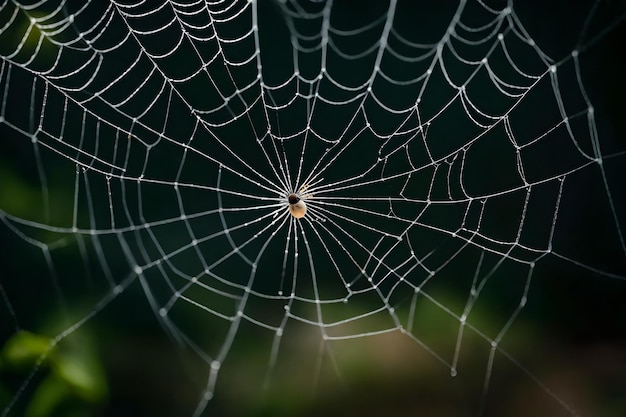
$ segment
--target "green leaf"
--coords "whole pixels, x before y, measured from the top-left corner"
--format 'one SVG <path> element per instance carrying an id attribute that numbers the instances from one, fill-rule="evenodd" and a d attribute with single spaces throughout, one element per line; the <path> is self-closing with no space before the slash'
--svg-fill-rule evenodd
<path id="1" fill-rule="evenodd" d="M 3 368 L 20 369 L 31 368 L 44 359 L 50 354 L 53 347 L 53 340 L 48 337 L 24 331 L 18 331 L 4 345 L 0 353 L 1 364 Z"/>
<path id="2" fill-rule="evenodd" d="M 25 412 L 25 417 L 46 417 L 52 415 L 55 409 L 65 400 L 71 395 L 71 389 L 64 381 L 54 374 L 50 374 L 39 384 L 32 397 Z"/>
<path id="3" fill-rule="evenodd" d="M 75 346 L 65 351 L 58 351 L 55 355 L 53 363 L 53 367 L 55 374 L 69 385 L 75 395 L 88 402 L 97 403 L 103 400 L 106 396 L 108 391 L 106 377 L 103 368 L 93 350 L 86 346 L 79 347 Z"/>

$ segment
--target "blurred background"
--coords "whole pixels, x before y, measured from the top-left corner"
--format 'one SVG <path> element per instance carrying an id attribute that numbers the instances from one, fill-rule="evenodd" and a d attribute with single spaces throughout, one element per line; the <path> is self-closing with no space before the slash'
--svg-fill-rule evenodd
<path id="1" fill-rule="evenodd" d="M 147 55 L 163 53 L 181 37 L 176 25 L 157 36 L 138 35 L 139 41 L 128 40 L 130 24 L 137 32 L 165 27 L 171 16 L 170 6 L 88 3 L 84 12 L 76 4 L 51 2 L 33 5 L 4 4 L 0 12 L 1 97 L 0 142 L 0 416 L 193 416 L 209 382 L 210 360 L 222 347 L 228 331 L 227 321 L 190 303 L 176 302 L 162 321 L 152 303 L 165 307 L 185 274 L 197 274 L 199 257 L 190 249 L 137 277 L 134 265 L 162 258 L 190 240 L 184 223 L 171 221 L 150 231 L 132 226 L 174 218 L 184 213 L 253 204 L 227 195 L 219 202 L 207 187 L 219 186 L 242 193 L 261 194 L 260 190 L 207 159 L 190 154 L 181 171 L 182 148 L 162 141 L 159 133 L 203 151 L 242 174 L 272 177 L 272 170 L 253 145 L 262 134 L 259 109 L 235 103 L 216 112 L 202 113 L 257 76 L 256 62 L 225 72 L 219 59 L 207 67 L 214 87 L 200 76 L 176 84 L 206 124 L 219 124 L 240 112 L 248 117 L 212 131 L 227 147 L 195 125 L 195 117 L 178 98 L 161 91 L 160 76 L 147 75 L 152 67 Z M 626 411 L 626 258 L 614 215 L 625 233 L 626 85 L 621 57 L 626 38 L 626 3 L 611 0 L 598 2 L 513 2 L 514 14 L 544 53 L 559 64 L 559 90 L 568 116 L 586 111 L 585 93 L 593 104 L 599 144 L 605 176 L 593 166 L 566 176 L 552 245 L 556 251 L 576 262 L 549 255 L 537 262 L 527 291 L 528 266 L 482 249 L 495 248 L 487 241 L 453 256 L 464 242 L 420 230 L 410 237 L 420 257 L 433 250 L 432 268 L 446 265 L 424 289 L 438 304 L 415 298 L 409 286 L 398 289 L 392 300 L 401 317 L 411 317 L 414 340 L 398 332 L 323 343 L 319 327 L 290 319 L 274 365 L 270 357 L 275 333 L 250 322 L 242 323 L 219 373 L 215 392 L 202 415 L 219 416 L 406 416 L 622 416 Z M 319 31 L 324 20 L 290 18 L 323 10 L 325 2 L 303 1 L 296 7 L 258 0 L 259 51 L 266 85 L 278 85 L 294 73 L 290 23 L 304 34 Z M 511 189 L 516 160 L 504 155 L 507 136 L 502 134 L 474 147 L 463 174 L 469 188 L 479 194 Z M 398 3 L 393 28 L 414 42 L 437 45 L 456 13 L 458 4 Z M 511 113 L 511 125 L 519 141 L 529 140 L 562 121 L 549 77 L 545 77 Z M 562 169 L 585 164 L 566 131 L 551 133 L 525 161 L 529 176 L 546 180 Z M 485 338 L 466 328 L 460 350 L 458 372 L 453 378 L 448 364 L 456 351 L 459 324 L 445 309 L 460 315 L 467 304 L 472 280 L 478 268 L 493 273 L 467 321 L 491 340 L 500 333 L 526 294 L 527 302 L 494 352 Z M 387 13 L 388 2 L 335 1 L 329 22 L 338 30 L 363 27 Z M 428 147 L 435 154 L 477 135 L 466 131 L 467 115 L 450 109 L 434 119 Z M 520 226 L 520 195 L 511 193 L 487 203 L 483 233 L 488 237 L 515 230 Z M 339 81 L 358 84 L 371 75 L 374 58 L 348 60 L 329 53 L 328 69 Z M 277 292 L 284 245 L 269 246 L 253 287 L 263 295 Z M 351 177 L 361 156 L 365 160 L 378 151 L 372 134 L 357 142 L 327 174 L 327 180 Z M 329 137 L 339 137 L 354 109 L 318 107 L 310 123 Z M 273 133 L 287 136 L 309 124 L 307 104 L 296 102 L 271 120 Z M 191 227 L 200 237 L 257 218 L 256 212 L 201 216 Z M 155 59 L 161 72 L 174 80 L 198 65 L 198 57 L 185 43 L 166 59 Z M 235 2 L 234 10 L 246 10 L 214 24 L 223 39 L 235 38 L 249 31 L 252 15 L 245 2 Z M 549 207 L 529 213 L 523 238 L 544 244 L 554 216 Z M 423 117 L 436 112 L 452 93 L 445 80 L 434 77 L 423 99 Z M 365 298 L 323 308 L 328 321 L 357 316 L 377 308 Z M 517 45 L 509 33 L 513 62 L 536 75 L 548 67 L 527 45 Z M 259 296 L 245 310 L 276 326 L 283 317 L 283 302 L 273 303 Z M 206 308 L 227 315 L 237 311 L 233 300 L 191 289 L 187 295 Z M 394 89 L 374 84 L 386 105 L 400 107 L 415 100 L 418 89 Z M 488 79 L 470 82 L 472 100 L 504 108 Z M 383 313 L 344 326 L 346 335 L 393 327 Z M 375 43 L 380 29 L 344 37 L 341 47 L 354 54 Z M 223 46 L 224 56 L 235 63 L 252 56 L 256 45 L 248 38 Z M 381 67 L 400 81 L 425 71 L 423 62 L 403 65 L 383 60 Z M 369 122 L 383 133 L 394 128 L 395 117 L 368 101 Z M 320 72 L 320 54 L 300 52 L 297 70 L 307 78 Z M 246 285 L 249 269 L 246 264 L 224 263 L 215 273 Z M 322 291 L 333 295 L 337 283 L 325 278 L 332 268 L 318 245 L 319 284 Z M 215 261 L 229 244 L 222 235 L 199 247 L 206 259 Z M 536 191 L 537 206 L 554 207 L 559 188 L 554 181 Z M 593 146 L 585 116 L 572 126 L 579 147 L 590 151 Z M 424 221 L 447 230 L 455 228 L 455 215 L 437 210 Z M 48 24 L 77 14 L 67 29 L 31 25 L 32 19 L 56 12 Z M 462 18 L 466 24 L 480 25 L 486 9 L 469 1 Z M 94 232 L 111 230 L 110 211 L 117 213 L 119 233 L 71 233 L 72 225 Z M 581 45 L 580 62 L 584 95 L 577 81 L 571 52 Z M 120 164 L 129 177 L 142 174 L 155 182 L 115 181 Z M 467 67 L 448 56 L 449 75 L 463 77 Z M 365 189 L 373 196 L 397 193 L 397 184 Z M 487 48 L 458 45 L 459 54 L 485 56 Z M 129 77 L 104 90 L 126 67 L 145 75 Z M 258 231 L 253 225 L 232 236 L 239 245 Z M 293 82 L 271 96 L 279 103 L 293 94 Z M 198 184 L 200 188 L 180 191 L 160 180 Z M 304 303 L 296 314 L 315 320 L 314 306 Z M 344 258 L 336 256 L 347 276 L 357 276 Z M 331 84 L 319 84 L 322 96 L 334 97 Z M 254 168 L 253 173 L 226 150 L 233 150 Z M 243 252 L 258 254 L 262 243 L 252 242 Z M 244 99 L 258 97 L 258 88 L 242 92 Z M 300 156 L 298 146 L 284 148 L 290 157 Z M 488 5 L 500 11 L 506 4 L 496 1 Z M 357 214 L 354 220 L 365 223 L 371 220 Z M 155 99 L 154 110 L 140 114 Z M 38 45 L 42 31 L 50 38 Z M 102 102 L 93 91 L 105 91 Z M 414 284 L 426 279 L 417 273 Z"/>

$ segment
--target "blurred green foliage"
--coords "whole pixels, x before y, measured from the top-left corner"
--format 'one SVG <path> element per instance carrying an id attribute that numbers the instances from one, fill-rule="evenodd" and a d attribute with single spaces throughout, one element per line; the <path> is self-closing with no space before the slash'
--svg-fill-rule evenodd
<path id="1" fill-rule="evenodd" d="M 5 343 L 0 352 L 0 370 L 3 380 L 15 375 L 28 375 L 27 380 L 35 379 L 36 383 L 29 387 L 30 392 L 28 403 L 24 408 L 23 417 L 76 417 L 93 415 L 93 410 L 107 399 L 108 388 L 104 371 L 100 359 L 93 348 L 93 345 L 84 334 L 79 335 L 75 334 L 59 343 L 48 337 L 22 330 L 17 332 Z M 3 382 L 0 392 L 11 393 L 3 401 L 15 395 L 22 388 L 10 387 L 9 383 Z"/>

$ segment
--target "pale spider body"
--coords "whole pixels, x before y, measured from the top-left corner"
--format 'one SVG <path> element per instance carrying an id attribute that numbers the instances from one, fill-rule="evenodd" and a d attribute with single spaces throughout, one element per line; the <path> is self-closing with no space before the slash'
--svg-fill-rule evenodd
<path id="1" fill-rule="evenodd" d="M 312 194 L 302 194 L 307 190 L 308 186 L 307 184 L 304 184 L 299 190 L 298 192 L 289 194 L 287 198 L 289 211 L 292 216 L 297 219 L 303 218 L 306 214 L 307 210 L 306 204 L 304 200 L 312 198 Z"/>

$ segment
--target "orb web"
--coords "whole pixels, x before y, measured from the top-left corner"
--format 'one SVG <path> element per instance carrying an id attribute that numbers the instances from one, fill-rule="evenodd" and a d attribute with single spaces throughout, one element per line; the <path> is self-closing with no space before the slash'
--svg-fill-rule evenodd
<path id="1" fill-rule="evenodd" d="M 4 251 L 1 283 L 4 339 L 23 330 L 48 334 L 52 342 L 35 365 L 12 386 L 2 416 L 20 415 L 36 390 L 48 356 L 59 346 L 100 320 L 121 328 L 158 322 L 180 354 L 166 357 L 188 371 L 193 394 L 182 409 L 189 415 L 205 415 L 220 395 L 234 397 L 234 389 L 251 397 L 292 384 L 323 400 L 335 384 L 358 379 L 359 367 L 376 369 L 368 379 L 380 392 L 385 368 L 439 405 L 454 402 L 449 415 L 487 414 L 518 407 L 519 398 L 542 399 L 521 414 L 552 410 L 567 416 L 593 411 L 593 405 L 562 381 L 564 373 L 550 372 L 538 358 L 573 355 L 567 342 L 583 337 L 612 346 L 614 365 L 623 351 L 604 341 L 623 338 L 625 328 L 607 323 L 624 313 L 618 294 L 624 294 L 625 263 L 623 165 L 626 155 L 623 141 L 597 87 L 615 35 L 623 32 L 624 11 L 610 2 L 585 6 L 542 5 L 541 17 L 527 5 L 510 2 L 461 1 L 452 7 L 397 1 L 348 4 L 340 1 L 280 1 L 152 2 L 87 2 L 45 1 L 34 4 L 4 3 L 0 11 L 2 168 L 0 207 Z M 295 193 L 306 202 L 306 216 L 289 215 L 289 196 Z M 596 326 L 607 333 L 586 334 Z M 599 387 L 591 376 L 583 383 Z M 559 24 L 568 36 L 557 35 Z"/>

